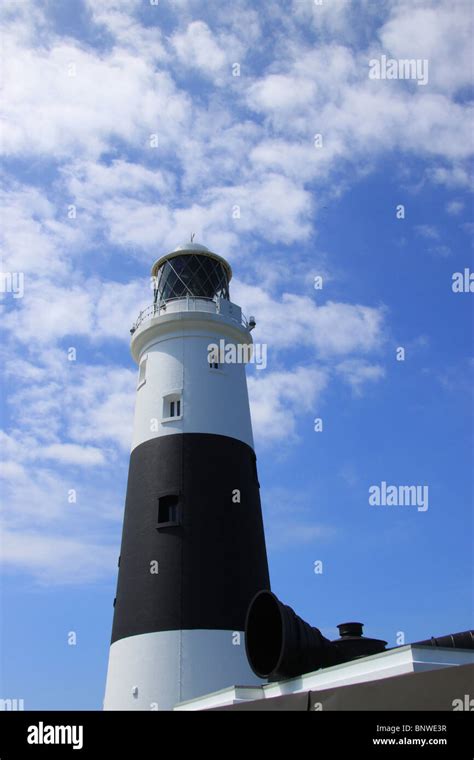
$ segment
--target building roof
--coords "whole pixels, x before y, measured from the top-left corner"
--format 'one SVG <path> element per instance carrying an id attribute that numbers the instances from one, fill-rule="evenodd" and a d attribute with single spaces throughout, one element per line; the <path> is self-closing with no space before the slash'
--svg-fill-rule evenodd
<path id="1" fill-rule="evenodd" d="M 314 690 L 254 700 L 242 699 L 228 705 L 212 708 L 216 711 L 236 710 L 241 711 L 362 711 L 445 711 L 470 710 L 470 699 L 467 705 L 465 696 L 471 693 L 474 680 L 474 664 L 469 664 L 409 673 L 366 682 L 318 690 Z"/>
<path id="2" fill-rule="evenodd" d="M 474 670 L 474 651 L 470 650 L 414 645 L 408 645 L 384 651 L 378 654 L 360 658 L 341 664 L 305 674 L 295 678 L 253 686 L 234 686 L 175 705 L 175 710 L 203 710 L 221 708 L 229 708 L 233 705 L 248 704 L 247 709 L 252 709 L 252 704 L 258 709 L 273 709 L 258 707 L 258 703 L 269 700 L 269 704 L 278 704 L 275 700 L 285 696 L 305 695 L 331 691 L 338 691 L 343 687 L 354 686 L 360 687 L 382 681 L 387 682 L 396 677 L 425 673 L 432 670 L 441 671 L 447 674 L 447 670 L 463 668 L 458 675 L 459 679 L 466 674 L 471 678 Z M 469 692 L 463 691 L 451 698 L 460 697 Z M 431 709 L 422 706 L 410 709 Z M 463 666 L 470 666 L 469 670 L 465 671 Z M 372 694 L 380 694 L 375 689 Z M 454 709 L 451 707 L 435 709 Z M 380 707 L 371 709 L 385 709 Z M 338 707 L 331 709 L 345 709 Z"/>

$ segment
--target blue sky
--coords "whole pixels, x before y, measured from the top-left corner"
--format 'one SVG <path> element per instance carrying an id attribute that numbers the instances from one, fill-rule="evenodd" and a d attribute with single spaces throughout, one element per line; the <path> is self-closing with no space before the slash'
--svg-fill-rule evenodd
<path id="1" fill-rule="evenodd" d="M 279 597 L 332 638 L 340 621 L 362 620 L 367 634 L 395 643 L 400 631 L 407 642 L 472 627 L 472 323 L 472 292 L 452 292 L 452 274 L 473 268 L 470 178 L 472 147 L 471 3 L 441 0 L 245 2 L 220 3 L 189 0 L 75 0 L 42 2 L 7 0 L 2 4 L 5 78 L 2 182 L 3 272 L 24 276 L 22 297 L 4 285 L 2 296 L 2 588 L 1 697 L 24 698 L 26 709 L 100 709 L 103 699 L 137 374 L 128 349 L 130 325 L 151 299 L 149 276 L 152 261 L 190 236 L 229 259 L 234 271 L 230 297 L 258 320 L 253 339 L 268 346 L 268 368 L 249 367 L 248 376 L 272 586 Z M 368 505 L 369 487 L 381 484 L 429 486 L 429 507 Z M 368 79 L 369 59 L 427 59 L 429 81 Z M 313 431 L 316 417 L 323 419 L 323 432 Z M 313 287 L 317 275 L 324 277 L 321 291 Z M 323 573 L 313 572 L 316 560 L 323 561 Z"/>

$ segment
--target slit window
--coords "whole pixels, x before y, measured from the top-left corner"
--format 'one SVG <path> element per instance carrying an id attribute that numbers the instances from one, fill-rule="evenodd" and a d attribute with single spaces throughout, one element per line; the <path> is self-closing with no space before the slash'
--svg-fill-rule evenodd
<path id="1" fill-rule="evenodd" d="M 178 393 L 175 393 L 164 396 L 163 401 L 163 420 L 169 420 L 174 418 L 178 419 L 182 417 L 182 408 L 183 408 L 181 395 Z"/>
<path id="2" fill-rule="evenodd" d="M 181 414 L 181 403 L 180 399 L 176 399 L 178 400 L 174 400 L 170 401 L 170 409 L 169 416 L 172 417 L 179 417 Z"/>
<path id="3" fill-rule="evenodd" d="M 179 513 L 178 508 L 179 496 L 176 494 L 170 494 L 159 497 L 158 502 L 158 527 L 162 527 L 170 525 L 179 525 Z"/>

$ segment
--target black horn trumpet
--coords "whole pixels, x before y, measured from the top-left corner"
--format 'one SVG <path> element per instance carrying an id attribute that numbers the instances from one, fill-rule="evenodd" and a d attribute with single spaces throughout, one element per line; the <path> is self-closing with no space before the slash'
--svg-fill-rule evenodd
<path id="1" fill-rule="evenodd" d="M 323 636 L 321 632 L 304 621 L 288 606 L 281 603 L 273 593 L 267 590 L 262 590 L 256 594 L 249 606 L 246 619 L 245 634 L 246 652 L 250 666 L 257 676 L 271 680 L 290 678 L 322 668 L 341 663 L 360 657 L 385 651 L 386 641 L 362 637 L 362 624 L 354 622 L 339 625 L 340 638 L 332 641 Z"/>

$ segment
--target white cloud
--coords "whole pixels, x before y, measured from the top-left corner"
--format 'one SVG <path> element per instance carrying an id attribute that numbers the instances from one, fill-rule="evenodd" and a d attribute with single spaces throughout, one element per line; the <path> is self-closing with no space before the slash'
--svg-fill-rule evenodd
<path id="1" fill-rule="evenodd" d="M 311 195 L 290 179 L 270 172 L 243 185 L 209 187 L 201 193 L 200 203 L 192 202 L 188 207 L 174 208 L 162 203 L 154 203 L 120 195 L 105 200 L 96 207 L 104 222 L 104 230 L 113 244 L 151 249 L 172 250 L 177 246 L 177 229 L 184 238 L 191 231 L 196 232 L 197 239 L 206 241 L 207 246 L 218 248 L 224 255 L 228 248 L 242 254 L 241 240 L 244 235 L 257 235 L 273 242 L 289 243 L 307 239 L 311 231 L 310 225 L 312 205 Z"/>
<path id="2" fill-rule="evenodd" d="M 84 207 L 90 210 L 97 211 L 97 205 L 102 204 L 105 199 L 113 199 L 122 195 L 136 197 L 148 192 L 156 198 L 162 195 L 169 196 L 176 188 L 175 178 L 169 172 L 165 172 L 160 169 L 150 169 L 138 163 L 133 163 L 117 158 L 108 165 L 101 164 L 93 161 L 78 161 L 64 167 L 63 171 L 71 197 L 76 201 L 80 208 Z"/>
<path id="3" fill-rule="evenodd" d="M 134 393 L 136 386 L 137 372 L 114 365 L 82 365 L 80 351 L 76 362 L 68 362 L 66 350 L 55 349 L 50 361 L 38 359 L 32 364 L 39 371 L 34 382 L 30 380 L 31 372 L 25 371 L 25 363 L 17 365 L 13 358 L 5 362 L 6 376 L 12 383 L 9 401 L 13 439 L 23 440 L 27 452 L 21 456 L 32 457 L 28 451 L 63 443 L 90 446 L 111 446 L 116 450 L 129 452 L 133 415 Z M 17 459 L 22 449 L 13 449 L 12 458 Z M 71 456 L 73 451 L 80 457 L 78 449 L 70 450 Z M 41 456 L 40 450 L 35 456 Z M 84 460 L 88 455 L 84 451 Z"/>
<path id="4" fill-rule="evenodd" d="M 438 240 L 440 236 L 439 232 L 435 226 L 433 225 L 422 224 L 415 227 L 416 232 L 421 236 L 427 239 Z"/>
<path id="5" fill-rule="evenodd" d="M 136 372 L 116 367 L 105 368 L 88 366 L 84 371 L 81 385 L 71 385 L 66 388 L 64 400 L 69 412 L 68 430 L 71 437 L 78 442 L 101 444 L 114 444 L 127 453 L 130 447 L 137 376 Z"/>
<path id="6" fill-rule="evenodd" d="M 66 339 L 85 337 L 94 343 L 109 339 L 114 339 L 128 342 L 130 337 L 128 329 L 134 322 L 140 310 L 149 304 L 153 298 L 149 280 L 137 280 L 127 283 L 110 282 L 97 280 L 88 280 L 75 284 L 56 284 L 42 278 L 29 280 L 27 275 L 25 279 L 25 293 L 23 299 L 18 299 L 17 308 L 4 315 L 4 327 L 14 331 L 19 341 L 27 344 L 33 341 L 37 344 L 48 345 Z"/>
<path id="7" fill-rule="evenodd" d="M 248 91 L 248 103 L 257 110 L 265 112 L 279 111 L 283 110 L 289 114 L 293 114 L 295 110 L 303 109 L 307 110 L 309 101 L 314 98 L 316 91 L 316 83 L 310 79 L 300 78 L 289 75 L 270 74 L 260 81 L 255 82 Z"/>
<path id="8" fill-rule="evenodd" d="M 178 33 L 172 36 L 171 41 L 176 51 L 179 61 L 190 68 L 195 68 L 206 73 L 213 73 L 223 68 L 226 61 L 226 56 L 223 50 L 215 39 L 213 34 L 205 22 L 201 21 L 194 21 L 189 24 L 184 33 Z"/>
<path id="9" fill-rule="evenodd" d="M 54 40 L 48 49 L 24 49 L 11 33 L 4 37 L 5 85 L 3 98 L 5 122 L 2 137 L 3 152 L 8 155 L 48 155 L 53 158 L 70 158 L 76 155 L 97 157 L 109 148 L 110 141 L 117 139 L 148 150 L 150 133 L 159 133 L 163 145 L 175 145 L 179 135 L 179 125 L 184 126 L 189 116 L 189 103 L 187 95 L 178 92 L 171 78 L 166 72 L 154 70 L 152 63 L 125 49 L 116 48 L 104 55 L 81 47 L 70 40 Z"/>
<path id="10" fill-rule="evenodd" d="M 364 360 L 356 359 L 348 359 L 336 365 L 336 370 L 351 386 L 355 394 L 358 395 L 362 392 L 362 387 L 368 382 L 373 382 L 382 379 L 385 375 L 385 370 L 381 365 L 375 364 L 371 364 Z"/>
<path id="11" fill-rule="evenodd" d="M 99 25 L 106 28 L 114 40 L 115 44 L 131 51 L 135 54 L 152 62 L 166 60 L 168 56 L 164 45 L 161 31 L 158 25 L 142 26 L 133 16 L 140 8 L 141 4 L 140 0 L 86 0 L 94 22 Z"/>
<path id="12" fill-rule="evenodd" d="M 440 90 L 453 94 L 461 88 L 470 86 L 472 82 L 472 50 L 473 20 L 470 3 L 439 0 L 432 8 L 423 3 L 418 7 L 414 7 L 412 2 L 395 3 L 390 18 L 380 31 L 381 42 L 388 55 L 395 58 L 416 58 L 429 59 L 429 82 Z"/>
<path id="13" fill-rule="evenodd" d="M 442 244 L 428 248 L 429 253 L 433 254 L 439 257 L 444 258 L 448 257 L 452 255 L 452 251 L 450 247 L 446 245 Z"/>
<path id="14" fill-rule="evenodd" d="M 451 201 L 446 205 L 446 210 L 449 215 L 456 216 L 460 214 L 463 210 L 465 205 L 463 201 L 455 199 Z"/>
<path id="15" fill-rule="evenodd" d="M 334 371 L 359 395 L 365 383 L 376 381 L 384 377 L 384 369 L 378 364 L 374 364 L 359 356 L 378 351 L 384 343 L 384 309 L 350 304 L 329 302 L 319 307 L 307 296 L 284 293 L 278 301 L 260 287 L 235 282 L 232 297 L 244 307 L 245 313 L 255 315 L 257 324 L 253 339 L 268 346 L 268 369 L 249 377 L 249 392 L 254 430 L 258 445 L 267 446 L 271 444 L 297 440 L 298 424 L 306 417 L 307 428 L 312 425 L 315 408 Z M 319 362 L 317 366 L 298 366 L 290 371 L 278 369 L 282 351 L 296 351 L 303 348 L 315 352 Z"/>
<path id="16" fill-rule="evenodd" d="M 66 519 L 67 509 L 73 509 L 67 500 L 68 489 L 78 485 L 72 478 L 68 484 L 63 474 L 59 475 L 53 468 L 36 466 L 36 468 L 26 463 L 7 462 L 2 471 L 2 503 L 3 507 L 2 516 L 3 524 L 23 529 L 33 530 L 47 526 L 51 527 Z"/>
<path id="17" fill-rule="evenodd" d="M 420 87 L 408 88 L 405 82 L 368 80 L 368 60 L 384 51 L 374 42 L 367 51 L 353 52 L 350 48 L 332 44 L 322 44 L 316 49 L 305 49 L 300 40 L 289 41 L 286 53 L 277 64 L 278 69 L 255 79 L 248 91 L 247 104 L 266 118 L 268 130 L 273 132 L 271 139 L 266 135 L 252 148 L 251 157 L 258 167 L 277 169 L 291 177 L 300 176 L 301 180 L 325 179 L 340 166 L 342 160 L 358 170 L 366 168 L 369 156 L 372 164 L 386 151 L 396 150 L 423 156 L 430 162 L 436 155 L 451 163 L 445 170 L 450 171 L 472 153 L 471 104 L 455 100 L 448 88 L 432 89 L 422 92 Z M 439 52 L 447 71 L 456 68 L 448 51 L 443 48 Z M 450 27 L 451 46 L 455 47 L 460 24 Z M 314 134 L 322 134 L 323 146 L 315 150 L 313 144 Z M 469 76 L 468 69 L 464 69 L 459 78 Z M 452 140 L 453 128 L 460 139 Z M 432 168 L 440 179 L 439 168 Z M 458 174 L 465 170 L 461 165 Z"/>
<path id="18" fill-rule="evenodd" d="M 374 3 L 369 0 L 359 0 L 355 3 L 351 0 L 331 0 L 331 2 L 301 2 L 301 0 L 292 0 L 291 7 L 291 15 L 287 23 L 291 30 L 290 20 L 296 18 L 306 26 L 310 25 L 317 34 L 325 40 L 338 39 L 343 39 L 350 43 L 355 43 L 359 39 L 361 32 L 366 31 L 368 20 L 374 13 L 384 12 L 384 3 Z M 286 14 L 282 14 L 282 20 Z"/>
<path id="19" fill-rule="evenodd" d="M 384 341 L 384 308 L 328 301 L 320 307 L 308 296 L 291 293 L 283 293 L 280 300 L 274 299 L 260 287 L 248 285 L 236 280 L 233 286 L 233 298 L 243 307 L 245 314 L 252 314 L 256 317 L 258 333 L 255 333 L 255 340 L 268 343 L 270 351 L 297 348 L 303 346 L 310 347 L 323 357 L 329 357 L 356 352 L 365 353 L 379 349 Z"/>
<path id="20" fill-rule="evenodd" d="M 455 188 L 466 188 L 470 187 L 471 181 L 469 171 L 458 163 L 454 162 L 452 166 L 441 166 L 429 167 L 426 172 L 429 179 L 436 184 L 445 186 L 450 189 Z"/>
<path id="21" fill-rule="evenodd" d="M 104 453 L 101 449 L 90 446 L 80 446 L 76 444 L 64 443 L 57 443 L 41 448 L 37 453 L 38 458 L 78 465 L 98 465 L 106 463 Z"/>
<path id="22" fill-rule="evenodd" d="M 0 441 L 4 458 L 3 464 L 4 468 L 2 472 L 4 477 L 9 478 L 27 474 L 22 465 L 42 460 L 55 461 L 60 463 L 84 466 L 105 464 L 105 451 L 91 446 L 82 446 L 70 443 L 54 443 L 41 446 L 27 430 L 26 425 L 21 436 L 17 430 L 15 435 L 9 435 L 0 429 Z"/>
<path id="23" fill-rule="evenodd" d="M 67 202 L 63 202 L 59 208 L 49 201 L 45 194 L 34 187 L 12 183 L 10 188 L 0 190 L 0 201 L 3 208 L 1 238 L 3 253 L 3 267 L 5 271 L 24 273 L 26 280 L 33 275 L 43 275 L 53 278 L 64 276 L 68 273 L 72 259 L 85 243 L 84 229 L 67 219 Z"/>
<path id="24" fill-rule="evenodd" d="M 421 237 L 433 243 L 427 250 L 431 254 L 435 255 L 435 256 L 444 258 L 450 256 L 452 252 L 449 247 L 441 242 L 441 236 L 438 228 L 434 225 L 421 224 L 415 226 L 416 233 Z"/>
<path id="25" fill-rule="evenodd" d="M 67 362 L 63 352 L 49 349 L 35 365 L 25 362 L 7 362 L 8 378 L 14 377 L 13 390 L 9 398 L 9 414 L 12 428 L 8 434 L 0 431 L 3 461 L 0 471 L 2 499 L 2 558 L 8 566 L 28 571 L 41 583 L 81 583 L 92 582 L 114 572 L 116 551 L 106 546 L 111 534 L 110 524 L 114 522 L 113 533 L 117 531 L 122 513 L 123 489 L 117 482 L 117 466 L 125 474 L 130 440 L 135 373 L 108 367 L 84 367 Z M 100 466 L 100 479 L 92 478 L 92 471 Z"/>
<path id="26" fill-rule="evenodd" d="M 50 535 L 2 529 L 0 533 L 2 552 L 1 562 L 6 567 L 20 568 L 32 574 L 41 585 L 77 584 L 90 583 L 109 576 L 116 565 L 117 551 L 115 547 L 95 543 L 91 540 L 74 538 L 68 535 Z"/>
<path id="27" fill-rule="evenodd" d="M 280 441 L 291 442 L 296 439 L 297 418 L 306 413 L 308 427 L 313 423 L 311 414 L 313 407 L 326 385 L 328 380 L 327 374 L 323 369 L 300 367 L 292 371 L 270 372 L 260 372 L 255 376 L 249 377 L 248 381 L 253 430 L 259 444 L 267 445 L 271 442 Z"/>

